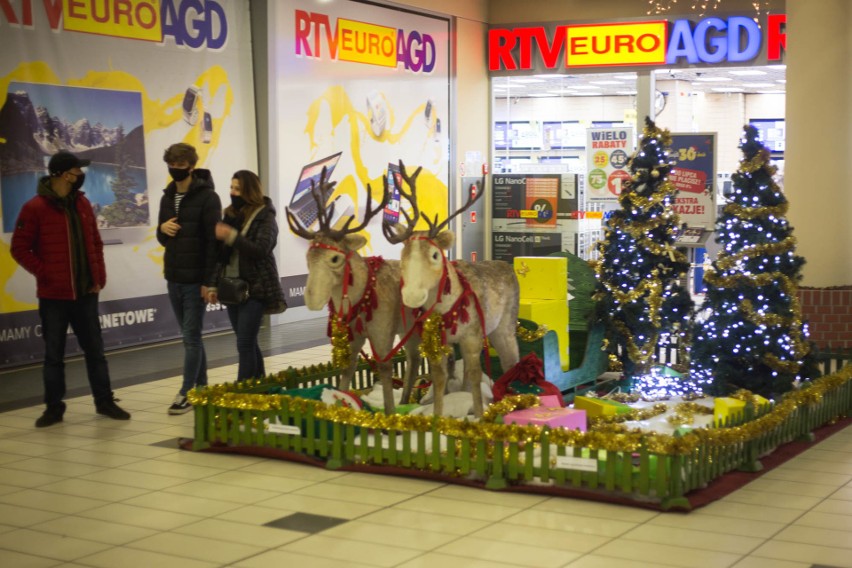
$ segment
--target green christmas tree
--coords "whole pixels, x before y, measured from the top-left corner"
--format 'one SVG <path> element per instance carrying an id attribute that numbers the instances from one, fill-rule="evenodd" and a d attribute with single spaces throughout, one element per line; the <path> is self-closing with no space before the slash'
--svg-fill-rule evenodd
<path id="1" fill-rule="evenodd" d="M 786 218 L 788 203 L 782 191 L 773 179 L 776 169 L 770 162 L 769 151 L 759 142 L 756 128 L 747 125 L 740 147 L 744 155 L 738 170 L 732 177 L 733 192 L 716 224 L 716 240 L 723 248 L 705 277 L 707 288 L 702 313 L 707 312 L 706 318 L 697 325 L 691 353 L 690 378 L 697 388 L 719 396 L 742 387 L 769 399 L 789 390 L 796 379 L 803 379 L 803 363 L 810 350 L 797 296 L 803 258 L 795 254 L 795 239 Z"/>
<path id="2" fill-rule="evenodd" d="M 680 379 L 660 372 L 652 365 L 657 346 L 675 345 L 683 346 L 686 341 L 693 304 L 688 291 L 679 283 L 689 268 L 685 255 L 674 247 L 679 223 L 678 218 L 672 207 L 677 189 L 666 179 L 671 169 L 666 149 L 671 143 L 669 131 L 657 129 L 653 121 L 647 118 L 638 150 L 632 157 L 628 165 L 631 175 L 619 197 L 620 209 L 614 212 L 607 223 L 604 240 L 597 245 L 601 259 L 596 266 L 598 280 L 595 294 L 597 318 L 604 323 L 607 330 L 608 348 L 611 353 L 619 353 L 626 375 L 632 382 L 632 389 L 650 399 L 657 399 L 683 392 Z"/>
<path id="3" fill-rule="evenodd" d="M 115 148 L 116 173 L 110 184 L 115 197 L 114 202 L 104 207 L 100 214 L 110 227 L 128 227 L 146 225 L 148 221 L 148 209 L 145 203 L 137 201 L 137 194 L 131 191 L 138 185 L 130 174 L 132 164 L 130 156 L 126 149 L 126 140 L 122 126 L 119 126 Z"/>

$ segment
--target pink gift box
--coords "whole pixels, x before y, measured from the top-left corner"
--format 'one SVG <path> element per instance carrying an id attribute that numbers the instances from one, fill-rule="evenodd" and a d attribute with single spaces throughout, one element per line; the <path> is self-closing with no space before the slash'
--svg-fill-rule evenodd
<path id="1" fill-rule="evenodd" d="M 539 397 L 540 402 L 540 406 L 544 407 L 553 408 L 561 407 L 565 406 L 562 400 L 561 396 L 551 395 L 545 395 Z"/>
<path id="2" fill-rule="evenodd" d="M 561 427 L 571 429 L 578 429 L 585 432 L 587 428 L 586 411 L 560 407 L 550 408 L 539 406 L 511 412 L 504 417 L 504 423 L 507 424 L 515 423 L 519 425 L 531 425 L 548 426 L 551 428 Z"/>

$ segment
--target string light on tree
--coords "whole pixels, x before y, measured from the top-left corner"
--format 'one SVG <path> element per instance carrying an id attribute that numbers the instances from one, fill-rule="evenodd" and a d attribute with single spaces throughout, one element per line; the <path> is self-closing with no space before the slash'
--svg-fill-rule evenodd
<path id="1" fill-rule="evenodd" d="M 648 399 L 658 399 L 681 389 L 669 376 L 663 377 L 652 369 L 653 358 L 658 347 L 676 344 L 680 347 L 686 345 L 693 303 L 686 289 L 677 282 L 684 277 L 689 266 L 684 254 L 674 247 L 679 220 L 672 208 L 676 188 L 667 179 L 671 167 L 666 149 L 671 143 L 669 131 L 658 129 L 651 119 L 646 118 L 646 124 L 638 150 L 627 164 L 631 175 L 625 184 L 619 198 L 621 209 L 614 212 L 607 223 L 604 240 L 597 245 L 601 260 L 596 264 L 597 283 L 595 293 L 597 317 L 607 329 L 611 352 L 619 356 L 627 377 L 632 380 L 634 390 Z"/>
<path id="2" fill-rule="evenodd" d="M 721 395 L 743 388 L 771 399 L 791 389 L 794 382 L 810 378 L 809 372 L 803 372 L 803 364 L 810 351 L 796 291 L 804 258 L 794 255 L 795 241 L 785 215 L 789 206 L 780 188 L 773 179 L 776 169 L 770 162 L 769 151 L 759 142 L 756 128 L 747 125 L 740 146 L 744 156 L 732 180 L 735 190 L 717 222 L 717 242 L 722 245 L 722 251 L 705 276 L 707 291 L 704 305 L 706 318 L 697 324 L 691 355 L 690 377 L 695 389 Z"/>

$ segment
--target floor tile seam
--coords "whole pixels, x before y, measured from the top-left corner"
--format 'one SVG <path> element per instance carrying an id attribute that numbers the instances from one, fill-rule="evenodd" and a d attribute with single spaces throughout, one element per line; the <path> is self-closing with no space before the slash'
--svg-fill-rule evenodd
<path id="1" fill-rule="evenodd" d="M 707 548 L 700 546 L 688 546 L 679 542 L 678 544 L 662 543 L 635 538 L 631 538 L 628 534 L 617 537 L 618 540 L 626 540 L 634 542 L 640 542 L 648 544 L 657 544 L 695 550 L 699 550 L 707 552 L 720 552 L 728 554 L 735 554 L 747 556 L 771 540 L 774 536 L 765 537 L 745 535 L 734 535 L 718 533 L 712 533 L 725 537 L 736 536 L 760 540 L 760 542 L 747 551 L 737 551 L 721 550 L 713 548 Z M 708 531 L 695 531 L 705 533 Z"/>
<path id="2" fill-rule="evenodd" d="M 655 566 L 677 568 L 692 568 L 695 564 L 673 563 L 665 562 L 658 558 L 654 560 Z M 747 555 L 736 553 L 713 551 L 708 552 L 714 552 L 733 555 L 738 557 L 729 564 L 729 568 L 735 567 L 737 563 L 741 561 L 747 557 Z M 602 552 L 597 551 L 588 553 L 585 556 L 593 554 L 599 557 L 608 558 L 615 560 L 624 560 L 625 558 L 621 556 L 616 556 Z M 701 552 L 707 552 L 709 551 L 703 550 Z M 569 562 L 568 567 L 572 566 Z M 657 543 L 649 543 L 653 545 Z M 617 564 L 613 564 L 613 566 L 617 566 Z M 578 559 L 572 562 L 576 562 Z"/>
<path id="3" fill-rule="evenodd" d="M 777 532 L 788 526 L 788 524 L 769 521 L 758 521 L 751 519 L 747 519 L 732 517 L 726 517 L 715 515 L 706 515 L 701 518 L 713 517 L 718 520 L 717 524 L 732 520 L 740 520 L 747 521 L 752 525 L 756 523 L 780 525 L 780 529 L 776 530 L 773 534 L 777 534 Z M 701 529 L 691 529 L 720 535 L 733 536 L 751 536 L 740 532 L 725 532 L 703 528 Z M 668 527 L 671 525 L 664 524 L 654 525 L 657 526 L 664 527 Z M 672 528 L 690 528 L 688 527 L 676 526 Z M 762 537 L 754 537 L 757 538 L 764 538 Z"/>
<path id="4" fill-rule="evenodd" d="M 100 568 L 94 565 L 82 563 L 79 559 L 84 558 L 105 552 L 113 547 L 94 553 L 95 554 L 88 553 L 76 559 L 68 559 L 45 556 L 42 554 L 37 554 L 30 552 L 21 552 L 20 550 L 16 550 L 0 546 L 0 551 L 6 551 L 42 559 L 58 562 L 60 563 L 54 566 L 59 566 L 70 563 L 77 564 L 93 568 Z"/>
<path id="5" fill-rule="evenodd" d="M 131 540 L 125 543 L 119 544 L 101 541 L 89 538 L 78 536 L 73 536 L 68 534 L 58 533 L 33 528 L 39 525 L 60 520 L 58 517 L 26 528 L 38 532 L 64 538 L 71 538 L 107 545 L 113 548 L 126 546 L 128 543 L 149 538 L 155 535 L 150 535 Z M 157 534 L 171 532 L 162 530 L 128 524 L 123 522 L 109 521 L 101 519 L 94 519 L 76 514 L 64 515 L 61 519 L 79 519 L 83 521 L 98 521 L 114 525 L 120 525 L 132 529 L 141 529 L 151 531 Z"/>

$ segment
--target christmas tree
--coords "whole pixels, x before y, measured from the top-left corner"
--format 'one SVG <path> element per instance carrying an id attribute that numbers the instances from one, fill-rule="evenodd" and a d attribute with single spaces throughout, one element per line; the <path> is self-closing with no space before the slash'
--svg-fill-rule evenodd
<path id="1" fill-rule="evenodd" d="M 689 266 L 685 255 L 674 247 L 679 221 L 672 207 L 677 189 L 666 179 L 671 169 L 666 149 L 671 143 L 669 131 L 658 129 L 648 117 L 638 150 L 627 164 L 631 175 L 619 197 L 621 209 L 614 212 L 608 221 L 604 240 L 597 245 L 601 260 L 595 265 L 598 279 L 595 294 L 597 317 L 607 328 L 607 346 L 611 353 L 618 353 L 633 389 L 649 399 L 658 399 L 682 392 L 681 380 L 651 367 L 657 346 L 685 345 L 692 309 L 692 301 L 688 292 L 679 282 L 685 275 Z"/>
<path id="2" fill-rule="evenodd" d="M 723 248 L 705 278 L 707 289 L 702 313 L 707 313 L 706 319 L 697 325 L 692 349 L 690 378 L 697 388 L 720 396 L 740 387 L 769 398 L 787 391 L 797 379 L 803 379 L 802 367 L 809 348 L 797 296 L 797 290 L 803 258 L 795 254 L 795 240 L 786 218 L 789 203 L 773 179 L 776 169 L 770 162 L 769 152 L 757 139 L 758 133 L 754 127 L 746 126 L 741 146 L 743 157 L 737 172 L 732 176 L 733 193 L 716 224 L 716 240 Z"/>

